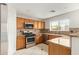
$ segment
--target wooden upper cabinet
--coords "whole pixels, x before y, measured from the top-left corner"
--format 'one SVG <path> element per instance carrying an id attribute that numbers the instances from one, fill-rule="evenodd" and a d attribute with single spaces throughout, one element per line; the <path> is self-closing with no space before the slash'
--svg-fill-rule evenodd
<path id="1" fill-rule="evenodd" d="M 17 17 L 17 23 L 16 21 L 17 26 L 16 24 L 18 30 L 19 29 L 24 29 L 24 23 L 33 23 L 34 25 L 34 29 L 44 29 L 45 27 L 45 22 L 41 21 L 34 20 L 30 19 L 20 18 L 22 17 Z"/>
<path id="2" fill-rule="evenodd" d="M 29 23 L 29 19 L 25 19 L 25 23 Z"/>
<path id="3" fill-rule="evenodd" d="M 31 19 L 25 19 L 25 23 L 33 23 L 33 20 Z"/>
<path id="4" fill-rule="evenodd" d="M 37 21 L 33 21 L 34 27 L 34 29 L 38 29 L 38 22 Z"/>
<path id="5" fill-rule="evenodd" d="M 41 21 L 39 23 L 39 29 L 45 29 L 45 22 Z"/>
<path id="6" fill-rule="evenodd" d="M 33 23 L 33 20 L 31 19 L 29 19 L 29 23 Z"/>
<path id="7" fill-rule="evenodd" d="M 41 28 L 44 29 L 45 29 L 45 22 L 42 22 L 41 24 Z"/>
<path id="8" fill-rule="evenodd" d="M 17 29 L 24 29 L 24 27 L 25 19 L 23 18 L 17 17 L 16 24 Z"/>
<path id="9" fill-rule="evenodd" d="M 38 21 L 38 29 L 42 29 L 42 22 L 40 21 Z"/>
<path id="10" fill-rule="evenodd" d="M 44 29 L 45 27 L 45 23 L 42 21 L 34 21 L 34 29 Z"/>

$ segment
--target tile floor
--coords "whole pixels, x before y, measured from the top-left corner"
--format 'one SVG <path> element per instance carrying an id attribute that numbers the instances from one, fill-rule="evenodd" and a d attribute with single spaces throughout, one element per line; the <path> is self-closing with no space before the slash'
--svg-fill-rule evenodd
<path id="1" fill-rule="evenodd" d="M 46 44 L 40 43 L 42 44 L 39 44 L 35 46 L 25 49 L 18 50 L 16 53 L 16 55 L 48 55 L 48 48 Z"/>

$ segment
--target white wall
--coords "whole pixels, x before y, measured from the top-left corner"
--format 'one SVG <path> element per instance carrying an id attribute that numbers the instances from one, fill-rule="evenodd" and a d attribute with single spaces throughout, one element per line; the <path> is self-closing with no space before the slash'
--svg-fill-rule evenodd
<path id="1" fill-rule="evenodd" d="M 27 18 L 32 18 L 34 20 L 43 20 L 35 17 L 32 17 L 28 15 L 25 15 L 20 13 L 16 13 L 17 18 L 18 17 Z M 17 10 L 17 12 L 18 12 L 18 11 Z"/>
<path id="2" fill-rule="evenodd" d="M 7 6 L 2 4 L 0 5 L 1 7 L 1 53 L 2 55 L 6 55 L 8 52 L 8 44 L 7 31 Z"/>
<path id="3" fill-rule="evenodd" d="M 48 29 L 50 25 L 49 26 L 50 21 L 59 20 L 66 19 L 70 19 L 70 27 L 75 28 L 77 28 L 78 27 L 79 29 L 79 10 L 75 10 L 77 11 L 74 11 L 67 13 L 57 16 L 53 17 L 49 19 L 45 20 L 45 25 L 47 29 Z"/>
<path id="4" fill-rule="evenodd" d="M 8 14 L 7 25 L 8 37 L 8 54 L 10 54 L 10 55 L 15 53 L 16 51 L 16 11 L 13 7 L 12 9 L 12 6 L 8 5 Z"/>

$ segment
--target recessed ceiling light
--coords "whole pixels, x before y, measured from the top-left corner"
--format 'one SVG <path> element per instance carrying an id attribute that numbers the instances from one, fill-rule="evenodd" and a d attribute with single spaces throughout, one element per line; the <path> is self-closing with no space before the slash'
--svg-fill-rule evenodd
<path id="1" fill-rule="evenodd" d="M 50 12 L 57 12 L 55 10 L 51 10 Z"/>

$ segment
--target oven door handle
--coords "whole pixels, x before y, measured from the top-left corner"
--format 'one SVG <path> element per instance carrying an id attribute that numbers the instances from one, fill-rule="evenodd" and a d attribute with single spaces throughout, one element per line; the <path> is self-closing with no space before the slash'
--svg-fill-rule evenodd
<path id="1" fill-rule="evenodd" d="M 28 38 L 36 38 L 33 36 L 31 37 L 25 37 Z"/>

